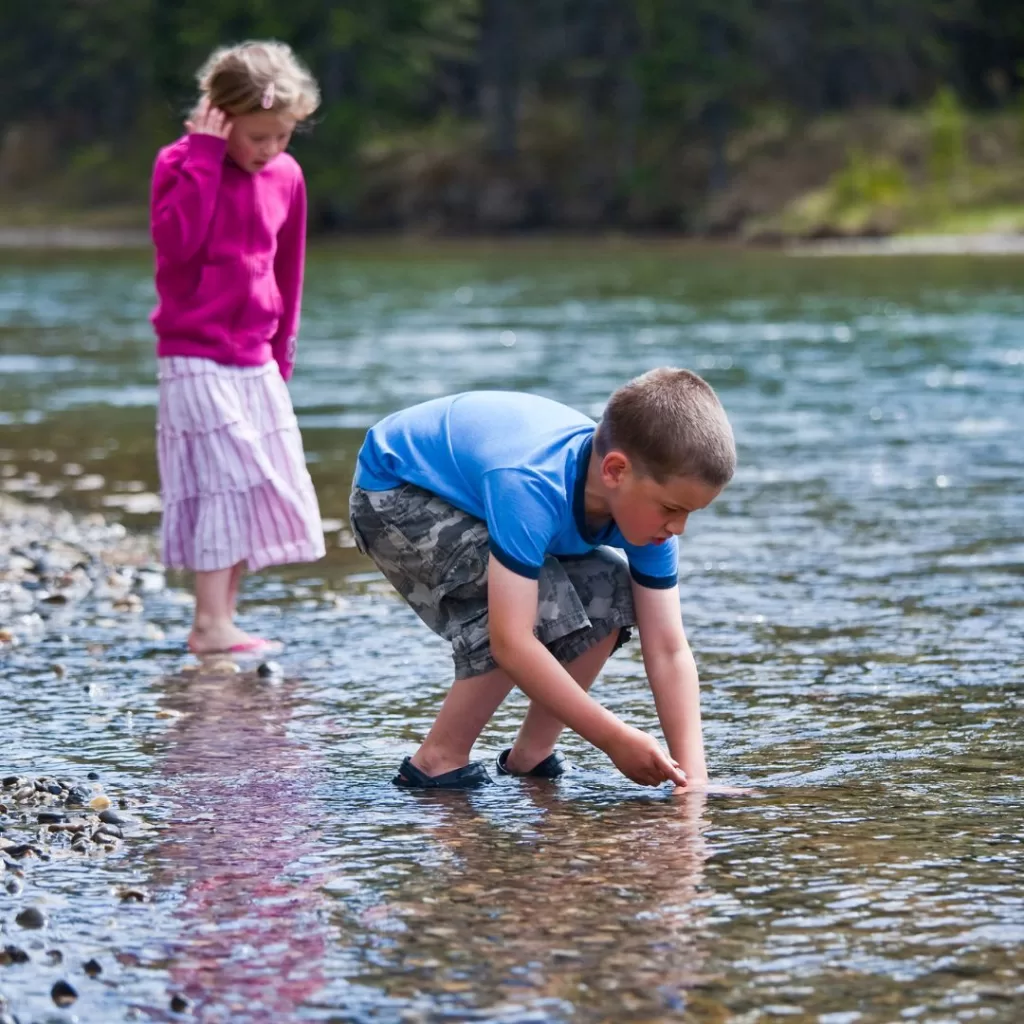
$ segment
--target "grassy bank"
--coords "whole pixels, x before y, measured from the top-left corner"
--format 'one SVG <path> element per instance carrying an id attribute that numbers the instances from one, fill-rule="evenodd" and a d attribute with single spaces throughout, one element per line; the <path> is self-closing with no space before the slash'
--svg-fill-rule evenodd
<path id="1" fill-rule="evenodd" d="M 314 232 L 410 234 L 433 236 L 624 232 L 733 239 L 757 243 L 920 234 L 1014 234 L 1024 230 L 1024 113 L 967 114 L 950 94 L 940 94 L 928 109 L 914 112 L 875 110 L 803 121 L 766 112 L 732 137 L 724 154 L 725 179 L 716 190 L 707 188 L 713 155 L 706 146 L 688 139 L 646 137 L 639 142 L 627 172 L 612 173 L 622 157 L 592 124 L 585 127 L 569 111 L 541 110 L 524 116 L 518 158 L 499 162 L 486 154 L 478 126 L 447 121 L 418 131 L 379 135 L 366 141 L 343 172 L 324 165 L 315 134 L 297 141 L 295 149 L 309 176 Z M 65 170 L 34 175 L 30 186 L 0 189 L 0 217 L 7 228 L 65 227 L 83 231 L 145 230 L 148 153 L 71 163 Z"/>

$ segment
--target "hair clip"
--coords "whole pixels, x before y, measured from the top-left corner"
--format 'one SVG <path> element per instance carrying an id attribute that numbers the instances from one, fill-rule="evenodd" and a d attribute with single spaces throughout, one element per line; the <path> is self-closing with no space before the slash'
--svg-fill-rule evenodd
<path id="1" fill-rule="evenodd" d="M 275 87 L 273 81 L 265 87 L 261 96 L 260 105 L 265 110 L 271 109 L 273 105 L 275 96 Z"/>

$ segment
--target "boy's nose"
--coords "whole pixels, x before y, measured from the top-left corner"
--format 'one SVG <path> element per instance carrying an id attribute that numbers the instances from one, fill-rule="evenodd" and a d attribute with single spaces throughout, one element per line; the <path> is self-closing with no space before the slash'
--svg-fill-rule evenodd
<path id="1" fill-rule="evenodd" d="M 669 522 L 667 525 L 668 531 L 675 536 L 681 536 L 684 532 L 687 524 L 688 516 L 683 516 Z"/>

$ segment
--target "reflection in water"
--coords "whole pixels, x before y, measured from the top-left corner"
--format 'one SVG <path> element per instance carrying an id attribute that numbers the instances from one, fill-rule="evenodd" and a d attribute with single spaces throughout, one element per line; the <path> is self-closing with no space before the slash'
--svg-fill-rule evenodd
<path id="1" fill-rule="evenodd" d="M 691 989 L 701 984 L 704 957 L 702 914 L 695 904 L 708 851 L 702 835 L 704 796 L 655 799 L 644 796 L 601 806 L 565 795 L 556 784 L 529 781 L 504 787 L 503 807 L 482 805 L 474 794 L 410 794 L 420 821 L 419 866 L 391 888 L 384 877 L 378 885 L 379 901 L 353 909 L 344 928 L 363 949 L 357 979 L 415 1007 L 419 993 L 432 993 L 426 1009 L 476 1013 L 471 1019 L 517 1019 L 524 1008 L 548 1020 L 601 1020 L 614 1004 L 616 1020 L 639 1019 L 686 1007 Z M 508 822 L 509 803 L 514 803 L 518 821 Z"/>
<path id="2" fill-rule="evenodd" d="M 329 936 L 320 919 L 322 899 L 315 879 L 295 873 L 295 866 L 318 840 L 317 822 L 309 798 L 316 781 L 316 755 L 286 734 L 296 685 L 277 686 L 250 675 L 219 674 L 215 668 L 168 678 L 164 681 L 165 706 L 181 715 L 167 737 L 167 753 L 160 767 L 168 810 L 165 838 L 150 854 L 158 883 L 181 894 L 174 915 L 180 933 L 167 952 L 172 987 L 192 1001 L 197 1018 L 206 1021 L 243 1019 L 254 1022 L 282 1022 L 324 985 L 323 959 Z"/>

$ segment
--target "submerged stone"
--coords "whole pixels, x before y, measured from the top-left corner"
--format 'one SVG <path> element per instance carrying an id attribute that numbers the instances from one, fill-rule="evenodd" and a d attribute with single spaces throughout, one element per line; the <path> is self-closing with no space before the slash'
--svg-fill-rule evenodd
<path id="1" fill-rule="evenodd" d="M 40 929 L 46 927 L 47 921 L 45 914 L 36 907 L 28 907 L 17 915 L 15 919 L 16 923 L 21 927 L 25 929 Z"/>
<path id="2" fill-rule="evenodd" d="M 51 990 L 51 996 L 55 1004 L 62 1008 L 70 1005 L 78 999 L 78 992 L 67 982 L 63 980 L 59 980 L 53 986 Z"/>
<path id="3" fill-rule="evenodd" d="M 187 998 L 182 994 L 176 993 L 170 998 L 170 1009 L 176 1013 L 183 1013 L 187 1012 L 191 1004 Z"/>

